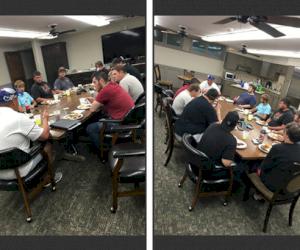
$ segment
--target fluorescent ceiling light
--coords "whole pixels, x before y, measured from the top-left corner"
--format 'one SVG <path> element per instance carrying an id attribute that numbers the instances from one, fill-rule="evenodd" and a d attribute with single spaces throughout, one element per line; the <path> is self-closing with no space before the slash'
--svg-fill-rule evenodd
<path id="1" fill-rule="evenodd" d="M 278 39 L 285 39 L 300 38 L 300 28 L 296 28 L 292 27 L 277 25 L 270 25 L 273 27 L 277 29 L 281 32 L 285 34 L 286 36 L 275 38 L 274 38 L 268 34 L 260 30 L 256 29 L 239 30 L 231 32 L 224 33 L 220 33 L 204 36 L 202 36 L 202 39 L 206 41 L 213 42 L 221 42 L 234 41 L 257 40 Z"/>
<path id="2" fill-rule="evenodd" d="M 85 23 L 95 26 L 99 27 L 104 26 L 110 24 L 110 21 L 106 20 L 106 18 L 104 17 L 98 16 L 94 16 L 90 15 L 92 16 L 64 16 L 66 17 L 75 20 Z"/>
<path id="3" fill-rule="evenodd" d="M 126 35 L 128 35 L 136 37 L 141 36 L 136 32 L 135 32 L 128 30 L 126 30 L 124 31 L 119 32 Z"/>
<path id="4" fill-rule="evenodd" d="M 300 51 L 296 51 L 280 50 L 267 50 L 253 49 L 247 48 L 247 51 L 252 54 L 268 55 L 271 56 L 285 57 L 294 58 L 300 58 Z"/>
<path id="5" fill-rule="evenodd" d="M 56 37 L 51 37 L 48 32 L 40 32 L 21 30 L 16 30 L 0 28 L 0 37 L 6 37 L 19 38 L 42 39 L 52 39 Z"/>

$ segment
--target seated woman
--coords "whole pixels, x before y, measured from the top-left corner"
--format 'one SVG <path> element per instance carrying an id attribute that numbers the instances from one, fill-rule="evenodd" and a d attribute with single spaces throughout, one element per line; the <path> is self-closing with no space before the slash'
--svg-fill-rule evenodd
<path id="1" fill-rule="evenodd" d="M 292 173 L 287 169 L 288 163 L 296 162 L 300 162 L 300 143 L 300 124 L 295 122 L 287 124 L 287 125 L 284 131 L 284 141 L 282 144 L 278 144 L 274 145 L 260 166 L 261 171 L 260 176 L 262 181 L 268 189 L 274 192 L 288 176 Z M 256 199 L 262 199 L 257 193 L 254 197 Z"/>
<path id="2" fill-rule="evenodd" d="M 267 94 L 263 94 L 261 97 L 261 103 L 251 110 L 252 113 L 255 113 L 255 117 L 256 116 L 263 120 L 266 120 L 271 113 L 271 106 L 269 104 L 269 96 Z"/>
<path id="3" fill-rule="evenodd" d="M 25 112 L 37 105 L 36 101 L 34 100 L 28 92 L 25 92 L 25 83 L 21 80 L 17 80 L 14 85 L 17 92 L 18 100 L 18 108 L 19 112 Z"/>

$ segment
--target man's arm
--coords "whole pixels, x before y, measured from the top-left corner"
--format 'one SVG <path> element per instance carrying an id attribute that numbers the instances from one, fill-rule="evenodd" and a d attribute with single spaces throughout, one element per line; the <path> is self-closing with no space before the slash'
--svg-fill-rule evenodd
<path id="1" fill-rule="evenodd" d="M 45 109 L 42 115 L 42 125 L 43 131 L 41 135 L 39 136 L 38 140 L 41 141 L 46 141 L 49 137 L 50 133 L 50 129 L 48 124 L 49 116 L 48 111 Z"/>
<path id="2" fill-rule="evenodd" d="M 239 105 L 239 107 L 243 108 L 247 108 L 247 109 L 251 108 L 251 105 L 249 104 L 245 104 L 243 105 Z"/>
<path id="3" fill-rule="evenodd" d="M 94 100 L 92 104 L 92 107 L 90 109 L 91 112 L 95 112 L 99 110 L 99 109 L 104 105 L 98 102 L 99 101 Z"/>
<path id="4" fill-rule="evenodd" d="M 233 162 L 232 160 L 223 159 L 222 157 L 222 161 L 221 159 L 223 165 L 226 167 L 230 167 Z"/>
<path id="5" fill-rule="evenodd" d="M 273 126 L 269 126 L 267 127 L 271 130 L 277 130 L 275 131 L 280 130 L 284 130 L 285 129 L 285 125 L 283 123 L 281 126 L 271 127 Z"/>

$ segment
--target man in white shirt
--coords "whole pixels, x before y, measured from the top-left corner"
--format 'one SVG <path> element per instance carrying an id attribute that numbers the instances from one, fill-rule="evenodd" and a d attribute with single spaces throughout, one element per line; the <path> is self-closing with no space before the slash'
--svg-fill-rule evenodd
<path id="1" fill-rule="evenodd" d="M 200 88 L 202 93 L 205 94 L 209 89 L 213 88 L 217 90 L 220 96 L 221 94 L 220 90 L 219 88 L 215 82 L 212 81 L 215 79 L 214 76 L 210 75 L 208 75 L 207 80 L 206 80 L 202 82 L 201 81 Z"/>
<path id="2" fill-rule="evenodd" d="M 183 111 L 185 106 L 195 97 L 199 96 L 200 94 L 200 88 L 198 83 L 193 83 L 195 84 L 192 84 L 185 90 L 178 94 L 175 98 L 173 102 L 172 107 L 176 114 L 176 115 L 180 116 L 181 115 Z"/>
<path id="3" fill-rule="evenodd" d="M 117 82 L 119 82 L 119 85 L 132 97 L 133 101 L 137 101 L 136 100 L 144 91 L 144 89 L 140 81 L 135 77 L 126 72 L 124 66 L 118 65 L 114 67 L 112 71 L 112 79 Z"/>
<path id="4" fill-rule="evenodd" d="M 16 92 L 10 88 L 0 89 L 0 150 L 16 147 L 26 152 L 30 152 L 30 141 L 46 141 L 49 137 L 48 112 L 46 109 L 42 116 L 42 127 L 37 126 L 33 120 L 28 118 L 25 114 L 17 112 L 18 110 L 18 100 L 16 96 Z M 42 159 L 41 154 L 38 154 L 35 158 L 19 167 L 20 176 L 23 177 L 27 175 Z M 0 179 L 5 180 L 17 179 L 13 169 L 8 169 L 6 170 L 0 170 Z M 44 150 L 52 161 L 51 144 L 46 143 L 44 149 Z M 55 173 L 55 180 L 56 182 L 60 181 L 62 177 L 62 173 Z"/>

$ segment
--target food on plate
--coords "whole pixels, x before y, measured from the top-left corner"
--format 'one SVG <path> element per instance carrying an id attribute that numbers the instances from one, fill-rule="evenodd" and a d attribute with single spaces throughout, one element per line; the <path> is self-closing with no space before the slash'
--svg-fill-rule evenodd
<path id="1" fill-rule="evenodd" d="M 64 119 L 73 120 L 77 120 L 82 118 L 84 116 L 82 114 L 76 113 L 72 113 L 68 114 L 63 117 Z"/>
<path id="2" fill-rule="evenodd" d="M 90 108 L 91 106 L 91 104 L 79 104 L 81 105 L 77 106 L 77 109 L 85 110 Z"/>
<path id="3" fill-rule="evenodd" d="M 274 140 L 281 141 L 285 140 L 284 139 L 282 135 L 271 132 L 271 133 L 268 134 L 268 137 Z"/>
<path id="4" fill-rule="evenodd" d="M 261 144 L 261 146 L 264 150 L 269 151 L 271 149 L 272 145 L 266 143 L 262 143 L 264 144 Z"/>

